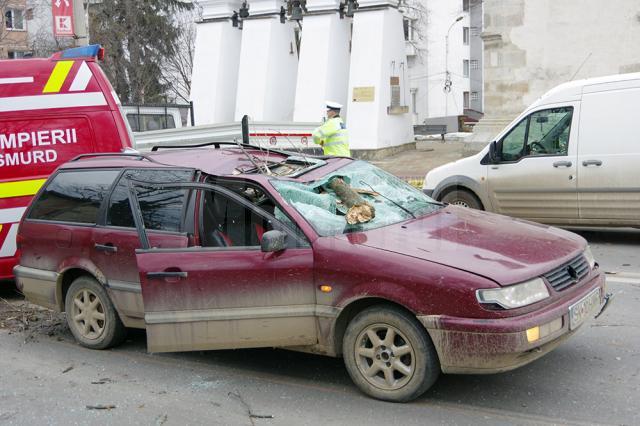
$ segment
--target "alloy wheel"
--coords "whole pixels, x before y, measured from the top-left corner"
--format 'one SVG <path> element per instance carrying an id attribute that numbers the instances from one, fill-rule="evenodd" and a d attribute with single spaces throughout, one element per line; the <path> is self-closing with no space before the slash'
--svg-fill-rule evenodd
<path id="1" fill-rule="evenodd" d="M 100 337 L 104 331 L 105 327 L 105 310 L 102 302 L 98 296 L 89 289 L 81 289 L 73 296 L 73 307 L 71 312 L 73 323 L 77 330 L 84 338 L 94 340 Z"/>
<path id="2" fill-rule="evenodd" d="M 409 341 L 397 328 L 386 324 L 373 324 L 364 329 L 357 338 L 355 352 L 356 363 L 363 377 L 371 384 L 381 389 L 388 390 L 397 390 L 406 385 L 411 379 L 415 370 L 415 355 L 414 350 Z"/>

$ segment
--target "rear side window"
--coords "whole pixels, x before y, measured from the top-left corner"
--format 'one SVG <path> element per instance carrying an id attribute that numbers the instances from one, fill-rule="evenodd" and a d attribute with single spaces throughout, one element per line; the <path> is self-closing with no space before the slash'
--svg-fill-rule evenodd
<path id="1" fill-rule="evenodd" d="M 182 227 L 187 191 L 174 189 L 162 190 L 140 186 L 136 186 L 140 206 L 146 229 L 180 232 Z M 189 170 L 131 170 L 125 172 L 111 195 L 107 215 L 107 225 L 114 226 L 135 228 L 135 224 L 131 210 L 128 197 L 127 178 L 151 182 L 193 182 L 193 171 Z"/>
<path id="2" fill-rule="evenodd" d="M 95 224 L 100 206 L 102 202 L 119 173 L 117 170 L 103 170 L 99 171 L 84 171 L 62 172 L 55 176 L 35 203 L 28 217 L 32 219 L 90 224 Z"/>

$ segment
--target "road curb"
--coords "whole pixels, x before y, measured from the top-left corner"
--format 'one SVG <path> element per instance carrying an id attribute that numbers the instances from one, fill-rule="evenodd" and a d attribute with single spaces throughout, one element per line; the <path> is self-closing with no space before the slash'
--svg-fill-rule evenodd
<path id="1" fill-rule="evenodd" d="M 614 283 L 621 284 L 625 283 L 632 284 L 640 284 L 640 273 L 624 272 L 612 272 L 614 273 L 605 272 L 606 280 L 607 283 Z"/>

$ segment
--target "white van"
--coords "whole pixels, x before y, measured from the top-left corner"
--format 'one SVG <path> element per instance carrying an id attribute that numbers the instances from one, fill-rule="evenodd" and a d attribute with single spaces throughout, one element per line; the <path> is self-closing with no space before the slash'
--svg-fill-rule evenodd
<path id="1" fill-rule="evenodd" d="M 486 147 L 478 154 L 434 169 L 426 175 L 423 191 L 437 200 L 555 225 L 621 226 L 640 226 L 640 72 L 570 82 L 557 86 L 535 102 L 507 127 Z"/>

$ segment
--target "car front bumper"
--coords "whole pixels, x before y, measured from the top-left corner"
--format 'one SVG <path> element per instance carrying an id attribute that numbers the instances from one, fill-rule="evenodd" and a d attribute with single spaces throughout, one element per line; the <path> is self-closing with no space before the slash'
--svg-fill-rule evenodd
<path id="1" fill-rule="evenodd" d="M 579 329 L 590 319 L 600 314 L 608 306 L 608 297 L 605 292 L 605 281 L 604 274 L 598 273 L 587 283 L 581 284 L 579 291 L 575 291 L 571 296 L 541 309 L 521 316 L 495 319 L 459 318 L 440 315 L 417 316 L 427 330 L 435 346 L 444 373 L 468 374 L 485 374 L 509 371 L 529 363 L 541 357 L 555 348 Z M 600 303 L 592 308 L 585 321 L 573 329 L 569 329 L 569 307 L 580 301 L 599 287 Z M 527 330 L 537 329 L 539 337 L 531 342 L 532 335 L 528 337 Z"/>

